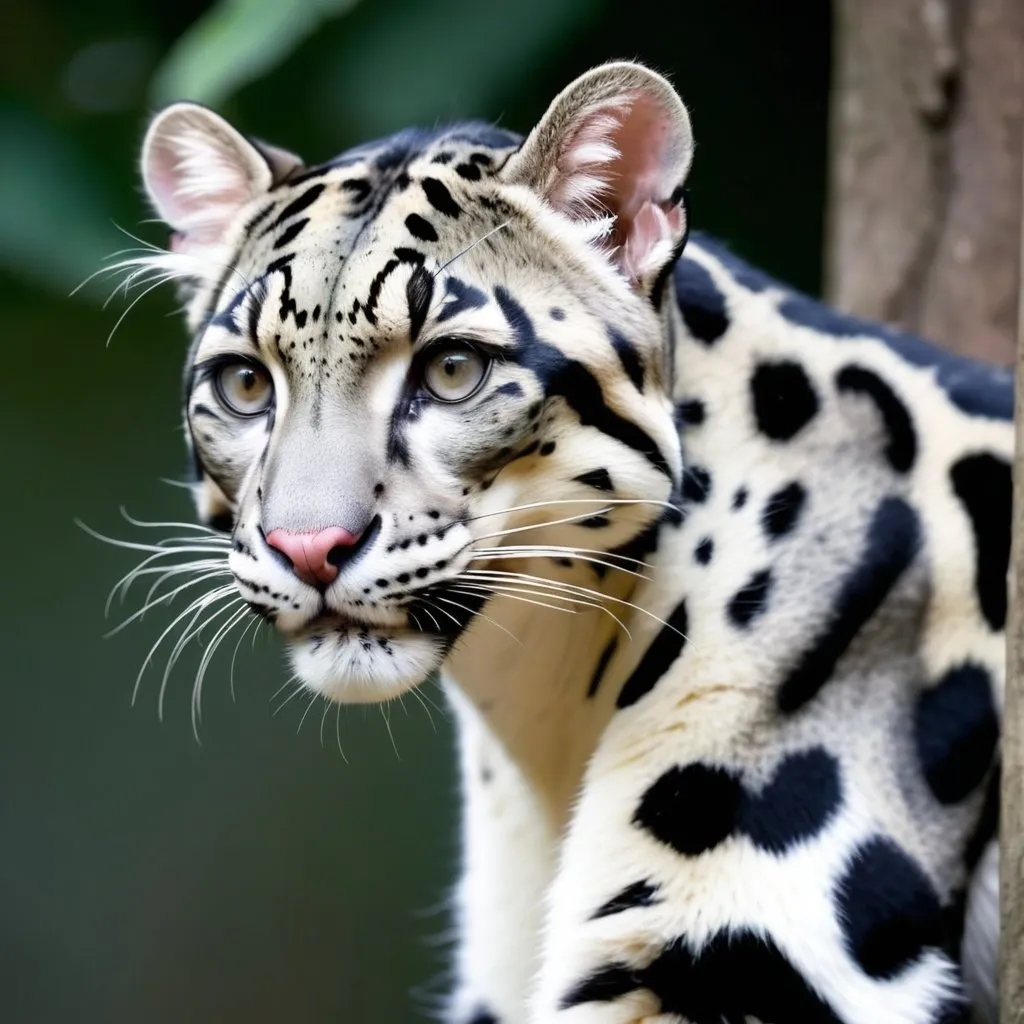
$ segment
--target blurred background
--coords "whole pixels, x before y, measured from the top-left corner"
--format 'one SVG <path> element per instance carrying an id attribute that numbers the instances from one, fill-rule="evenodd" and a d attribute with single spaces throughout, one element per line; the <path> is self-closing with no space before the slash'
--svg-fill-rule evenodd
<path id="1" fill-rule="evenodd" d="M 473 116 L 525 132 L 573 75 L 609 58 L 640 58 L 672 76 L 692 112 L 699 147 L 690 189 L 692 222 L 791 283 L 816 292 L 820 284 L 829 68 L 829 4 L 724 0 L 701 4 L 595 0 L 177 0 L 38 0 L 5 5 L 0 18 L 0 331 L 6 387 L 0 410 L 2 713 L 0 720 L 0 1020 L 16 1022 L 397 1022 L 427 1019 L 446 985 L 446 894 L 457 869 L 457 790 L 450 721 L 408 697 L 385 718 L 378 708 L 348 708 L 322 722 L 321 707 L 273 696 L 287 677 L 278 643 L 264 635 L 239 651 L 231 700 L 228 648 L 207 674 L 200 739 L 193 737 L 188 702 L 201 647 L 195 643 L 171 675 L 162 722 L 156 702 L 166 653 L 157 656 L 130 706 L 137 670 L 174 609 L 163 607 L 109 640 L 103 606 L 107 591 L 142 555 L 99 544 L 73 522 L 126 539 L 153 539 L 120 518 L 119 506 L 144 519 L 190 519 L 187 492 L 168 483 L 185 475 L 177 402 L 185 338 L 169 289 L 142 298 L 109 337 L 128 303 L 102 278 L 70 295 L 111 253 L 135 243 L 118 229 L 165 244 L 141 199 L 135 157 L 148 115 L 169 99 L 194 98 L 214 106 L 245 131 L 319 161 L 350 145 L 406 125 Z M 141 606 L 143 587 L 121 609 L 122 616 Z"/>

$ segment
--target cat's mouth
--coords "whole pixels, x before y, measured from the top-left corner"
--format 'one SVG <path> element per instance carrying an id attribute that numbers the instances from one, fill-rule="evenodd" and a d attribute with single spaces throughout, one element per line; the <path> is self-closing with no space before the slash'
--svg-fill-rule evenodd
<path id="1" fill-rule="evenodd" d="M 372 624 L 332 613 L 319 617 L 295 633 L 284 632 L 294 670 L 305 685 L 329 699 L 341 702 L 366 702 L 388 700 L 418 685 L 438 667 L 446 654 L 448 645 L 442 637 L 417 630 L 407 623 L 396 625 Z"/>

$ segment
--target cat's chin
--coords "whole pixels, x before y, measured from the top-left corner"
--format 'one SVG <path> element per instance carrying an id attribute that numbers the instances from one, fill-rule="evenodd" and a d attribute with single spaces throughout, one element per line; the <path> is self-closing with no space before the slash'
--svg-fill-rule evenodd
<path id="1" fill-rule="evenodd" d="M 389 700 L 406 692 L 423 682 L 444 661 L 445 643 L 441 638 L 414 632 L 368 631 L 364 629 L 358 632 L 333 631 L 292 639 L 288 646 L 293 669 L 307 688 L 331 700 L 343 703 L 365 703 Z"/>

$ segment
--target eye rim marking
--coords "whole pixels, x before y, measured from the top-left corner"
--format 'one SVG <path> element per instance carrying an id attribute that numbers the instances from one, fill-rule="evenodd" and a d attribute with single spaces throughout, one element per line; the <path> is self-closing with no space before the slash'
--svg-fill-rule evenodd
<path id="1" fill-rule="evenodd" d="M 456 405 L 464 403 L 479 394 L 489 379 L 495 358 L 479 345 L 468 339 L 456 337 L 447 337 L 433 342 L 422 350 L 417 374 L 420 390 L 430 401 L 445 405 Z M 428 370 L 436 361 L 453 352 L 461 354 L 470 354 L 480 360 L 481 370 L 479 378 L 467 393 L 456 398 L 446 398 L 432 389 L 427 380 Z"/>
<path id="2" fill-rule="evenodd" d="M 216 357 L 201 365 L 202 379 L 208 381 L 220 406 L 233 417 L 244 420 L 250 420 L 265 416 L 273 409 L 275 402 L 275 390 L 272 376 L 268 368 L 260 361 L 247 356 L 231 354 Z M 226 371 L 245 367 L 253 371 L 265 379 L 267 386 L 265 403 L 257 409 L 247 410 L 238 407 L 228 396 L 224 389 L 222 378 Z"/>

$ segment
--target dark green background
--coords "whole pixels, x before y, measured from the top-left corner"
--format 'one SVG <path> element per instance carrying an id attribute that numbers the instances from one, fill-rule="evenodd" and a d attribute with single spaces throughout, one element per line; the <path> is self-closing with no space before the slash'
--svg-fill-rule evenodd
<path id="1" fill-rule="evenodd" d="M 124 302 L 100 306 L 109 289 L 69 290 L 126 241 L 113 222 L 163 244 L 160 226 L 147 223 L 134 169 L 146 115 L 158 105 L 167 51 L 208 9 L 202 2 L 36 0 L 0 14 L 0 338 L 6 387 L 0 408 L 2 527 L 0 765 L 0 1019 L 7 1021 L 179 1022 L 362 1021 L 384 1024 L 423 1018 L 445 986 L 446 895 L 457 865 L 456 791 L 450 722 L 410 698 L 390 710 L 392 741 L 379 708 L 344 708 L 339 721 L 347 764 L 336 749 L 332 714 L 321 745 L 319 707 L 296 733 L 305 705 L 299 697 L 273 718 L 271 696 L 286 676 L 280 646 L 268 637 L 240 657 L 235 704 L 228 695 L 227 658 L 219 658 L 207 680 L 200 746 L 191 733 L 188 699 L 199 647 L 173 674 L 165 720 L 156 720 L 158 672 L 147 675 L 134 710 L 128 704 L 137 667 L 169 610 L 106 641 L 102 607 L 108 588 L 136 559 L 83 535 L 73 518 L 122 537 L 142 537 L 119 518 L 119 505 L 144 518 L 189 518 L 187 494 L 159 481 L 184 474 L 177 395 L 184 338 L 169 291 L 145 298 L 104 346 Z M 215 104 L 243 129 L 319 160 L 356 141 L 410 123 L 478 115 L 526 130 L 570 77 L 609 57 L 639 57 L 671 75 L 691 108 L 698 142 L 692 185 L 692 218 L 777 274 L 814 291 L 819 284 L 828 72 L 828 5 L 731 0 L 668 4 L 662 0 L 366 0 L 298 39 L 254 41 L 244 55 L 265 58 L 266 72 L 252 82 L 221 81 Z M 221 45 L 194 28 L 177 51 Z M 213 12 L 237 43 L 230 3 Z M 252 24 L 252 1 L 233 5 Z"/>

